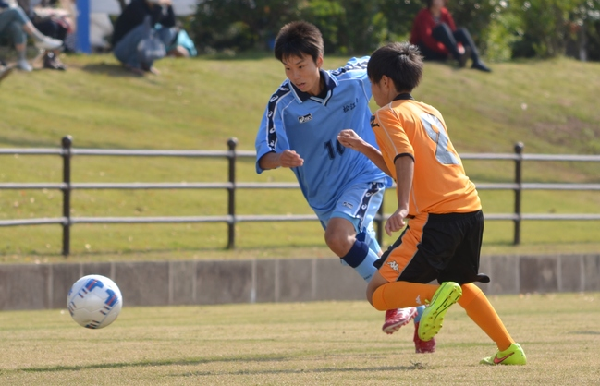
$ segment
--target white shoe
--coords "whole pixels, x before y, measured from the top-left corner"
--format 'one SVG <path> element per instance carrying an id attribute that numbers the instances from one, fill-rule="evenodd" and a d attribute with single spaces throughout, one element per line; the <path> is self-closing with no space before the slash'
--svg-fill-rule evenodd
<path id="1" fill-rule="evenodd" d="M 42 41 L 38 41 L 34 43 L 35 45 L 38 49 L 51 50 L 55 50 L 59 48 L 64 44 L 61 40 L 51 39 L 52 38 L 45 37 Z"/>
<path id="2" fill-rule="evenodd" d="M 17 63 L 17 67 L 21 70 L 27 72 L 31 72 L 32 70 L 32 66 L 25 60 L 19 60 Z"/>

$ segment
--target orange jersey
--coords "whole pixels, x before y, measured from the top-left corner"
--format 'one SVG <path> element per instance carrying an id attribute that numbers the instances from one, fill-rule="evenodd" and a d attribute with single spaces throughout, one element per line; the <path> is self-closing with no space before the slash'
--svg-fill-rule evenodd
<path id="1" fill-rule="evenodd" d="M 447 134 L 447 129 L 442 115 L 433 107 L 424 103 L 408 99 L 409 94 L 402 94 L 395 100 L 378 110 L 373 117 L 372 126 L 380 149 L 383 155 L 386 165 L 393 177 L 397 181 L 395 161 L 399 155 L 410 155 L 414 161 L 414 172 L 410 195 L 409 215 L 415 216 L 421 213 L 461 213 L 481 210 L 481 203 L 477 190 L 465 172 L 462 163 Z"/>

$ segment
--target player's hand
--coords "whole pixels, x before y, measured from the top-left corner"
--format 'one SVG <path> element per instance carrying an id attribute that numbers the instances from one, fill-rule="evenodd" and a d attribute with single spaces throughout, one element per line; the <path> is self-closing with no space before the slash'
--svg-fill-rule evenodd
<path id="1" fill-rule="evenodd" d="M 396 210 L 387 220 L 385 226 L 386 235 L 391 236 L 395 232 L 402 230 L 406 224 L 404 220 L 408 215 L 408 209 L 404 209 L 400 210 Z"/>
<path id="2" fill-rule="evenodd" d="M 289 168 L 302 166 L 304 161 L 296 151 L 292 150 L 286 150 L 279 154 L 279 163 L 281 167 L 287 167 Z"/>
<path id="3" fill-rule="evenodd" d="M 363 141 L 361 137 L 351 129 L 344 129 L 338 134 L 337 138 L 340 143 L 344 146 L 351 149 L 358 150 L 363 146 Z"/>

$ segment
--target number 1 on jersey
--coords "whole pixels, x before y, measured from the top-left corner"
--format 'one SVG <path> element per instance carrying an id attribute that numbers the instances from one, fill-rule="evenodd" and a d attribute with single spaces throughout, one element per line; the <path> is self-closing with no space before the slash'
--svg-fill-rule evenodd
<path id="1" fill-rule="evenodd" d="M 338 154 L 341 156 L 344 152 L 345 148 L 340 142 L 336 140 L 336 148 L 334 151 L 334 147 L 332 141 L 333 140 L 330 140 L 324 143 L 324 147 L 326 150 L 330 159 L 333 160 L 336 156 L 336 149 Z"/>

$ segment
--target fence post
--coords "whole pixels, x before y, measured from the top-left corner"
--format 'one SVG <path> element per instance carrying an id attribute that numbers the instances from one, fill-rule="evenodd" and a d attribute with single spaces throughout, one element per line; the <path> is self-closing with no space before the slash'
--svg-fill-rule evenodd
<path id="1" fill-rule="evenodd" d="M 61 139 L 63 163 L 63 182 L 65 186 L 63 189 L 63 216 L 66 220 L 63 224 L 63 248 L 62 253 L 65 258 L 68 257 L 70 250 L 70 199 L 71 187 L 70 168 L 72 137 L 70 136 L 66 136 Z"/>
<path id="2" fill-rule="evenodd" d="M 227 158 L 228 160 L 228 181 L 230 185 L 228 188 L 228 197 L 227 212 L 231 219 L 228 223 L 227 248 L 231 249 L 235 248 L 235 227 L 236 223 L 235 216 L 236 215 L 235 210 L 236 176 L 236 158 L 237 160 L 236 148 L 238 144 L 238 138 L 232 137 L 227 140 L 228 152 Z"/>
<path id="3" fill-rule="evenodd" d="M 514 222 L 514 238 L 513 245 L 520 245 L 521 227 L 520 228 L 521 222 L 521 197 L 522 189 L 521 191 L 522 173 L 522 153 L 524 146 L 523 142 L 519 142 L 515 144 L 514 150 L 517 155 L 515 163 L 515 183 L 517 184 L 517 188 L 515 190 L 515 201 L 514 212 L 517 218 Z"/>

